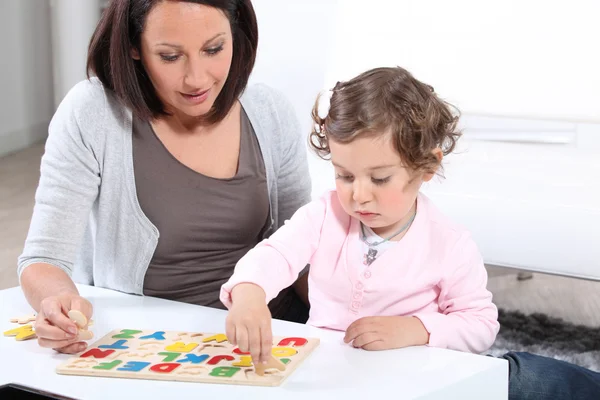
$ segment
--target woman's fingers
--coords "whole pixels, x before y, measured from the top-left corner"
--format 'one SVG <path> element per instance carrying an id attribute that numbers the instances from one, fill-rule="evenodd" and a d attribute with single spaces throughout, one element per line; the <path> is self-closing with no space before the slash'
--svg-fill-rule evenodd
<path id="1" fill-rule="evenodd" d="M 93 307 L 91 303 L 86 299 L 82 297 L 78 296 L 71 300 L 70 309 L 81 312 L 86 319 L 89 324 L 90 319 L 91 320 L 93 312 Z M 82 328 L 87 328 L 87 323 L 86 325 Z"/>
<path id="2" fill-rule="evenodd" d="M 76 342 L 60 348 L 54 348 L 55 351 L 66 354 L 73 354 L 78 353 L 85 350 L 87 348 L 87 344 L 84 342 Z"/>
<path id="3" fill-rule="evenodd" d="M 40 317 L 44 317 L 50 324 L 66 332 L 77 335 L 78 331 L 78 328 L 75 323 L 68 318 L 63 312 L 63 307 L 57 298 L 49 298 L 41 302 L 40 313 Z M 36 325 L 36 331 L 37 329 L 37 323 Z"/>
<path id="4" fill-rule="evenodd" d="M 42 347 L 46 348 L 59 349 L 79 342 L 80 341 L 76 338 L 68 340 L 54 340 L 38 337 L 38 344 Z"/>
<path id="5" fill-rule="evenodd" d="M 43 320 L 35 324 L 35 331 L 37 336 L 44 339 L 56 341 L 72 340 L 76 338 L 76 334 L 69 333 L 55 326 L 50 325 L 47 321 Z"/>

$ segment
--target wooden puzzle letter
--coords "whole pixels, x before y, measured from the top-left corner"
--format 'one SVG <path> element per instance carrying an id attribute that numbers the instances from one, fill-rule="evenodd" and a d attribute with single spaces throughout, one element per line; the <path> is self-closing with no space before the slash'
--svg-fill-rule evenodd
<path id="1" fill-rule="evenodd" d="M 157 354 L 166 357 L 161 361 L 166 362 L 174 361 L 177 357 L 178 357 L 182 354 L 181 353 L 165 352 L 161 352 Z"/>
<path id="2" fill-rule="evenodd" d="M 240 357 L 240 361 L 232 364 L 233 366 L 242 367 L 249 367 L 253 366 L 252 360 L 251 356 L 243 355 Z"/>
<path id="3" fill-rule="evenodd" d="M 18 323 L 22 325 L 27 323 L 32 322 L 36 320 L 36 315 L 34 314 L 29 314 L 31 315 L 26 315 L 21 317 L 11 318 L 10 321 L 12 323 Z"/>
<path id="4" fill-rule="evenodd" d="M 130 348 L 128 346 L 124 346 L 125 343 L 127 343 L 127 340 L 119 340 L 117 341 L 111 345 L 102 345 L 98 346 L 99 348 L 114 349 L 126 349 Z"/>
<path id="5" fill-rule="evenodd" d="M 290 338 L 285 338 L 281 340 L 278 344 L 278 346 L 286 346 L 299 347 L 303 346 L 308 342 L 307 339 L 303 338 L 293 337 L 288 337 Z"/>
<path id="6" fill-rule="evenodd" d="M 126 371 L 137 372 L 142 370 L 146 367 L 152 363 L 148 362 L 142 362 L 130 361 L 122 367 L 117 369 L 117 371 Z"/>
<path id="7" fill-rule="evenodd" d="M 207 372 L 207 368 L 202 366 L 197 366 L 194 365 L 190 366 L 186 366 L 182 368 L 184 369 L 179 369 L 177 373 L 175 374 L 182 375 L 199 375 L 203 372 Z"/>
<path id="8" fill-rule="evenodd" d="M 143 342 L 139 344 L 138 350 L 150 350 L 147 348 L 154 348 L 163 346 L 164 343 L 163 343 L 156 341 L 150 341 L 148 342 Z"/>
<path id="9" fill-rule="evenodd" d="M 123 362 L 120 360 L 116 360 L 109 363 L 100 363 L 99 365 L 92 367 L 93 369 L 106 370 L 110 370 L 117 366 L 121 364 Z"/>
<path id="10" fill-rule="evenodd" d="M 215 367 L 209 374 L 209 375 L 217 377 L 226 377 L 228 378 L 234 376 L 237 372 L 241 370 L 241 368 L 237 367 Z"/>
<path id="11" fill-rule="evenodd" d="M 175 352 L 185 353 L 193 351 L 199 345 L 196 343 L 190 343 L 186 345 L 185 343 L 181 342 L 177 342 L 175 343 L 165 347 L 165 350 Z"/>
<path id="12" fill-rule="evenodd" d="M 129 358 L 142 358 L 151 357 L 155 355 L 155 353 L 154 352 L 146 351 L 147 352 L 141 351 L 135 351 L 131 352 L 122 352 L 122 356 Z"/>
<path id="13" fill-rule="evenodd" d="M 134 334 L 136 334 L 144 332 L 140 330 L 133 330 L 123 329 L 120 334 L 119 334 L 112 336 L 112 338 L 119 339 L 133 339 L 135 338 Z"/>
<path id="14" fill-rule="evenodd" d="M 234 359 L 234 357 L 229 355 L 219 355 L 212 357 L 208 362 L 209 365 L 217 365 L 220 361 L 224 360 L 229 361 L 233 361 Z"/>
<path id="15" fill-rule="evenodd" d="M 4 336 L 17 336 L 14 338 L 18 341 L 20 341 L 32 338 L 36 336 L 35 332 L 33 330 L 32 325 L 23 325 L 23 326 L 7 331 L 4 332 Z"/>
<path id="16" fill-rule="evenodd" d="M 164 363 L 160 364 L 157 364 L 152 366 L 149 370 L 160 373 L 169 373 L 177 368 L 182 364 L 174 363 Z"/>
<path id="17" fill-rule="evenodd" d="M 217 334 L 210 337 L 203 339 L 203 342 L 206 343 L 213 341 L 217 341 L 215 342 L 220 343 L 227 341 L 227 338 L 225 334 Z"/>
<path id="18" fill-rule="evenodd" d="M 163 331 L 158 331 L 150 335 L 145 336 L 138 338 L 141 340 L 153 339 L 158 340 L 166 340 L 164 336 L 165 332 Z"/>
<path id="19" fill-rule="evenodd" d="M 186 353 L 185 358 L 177 360 L 177 362 L 183 363 L 185 362 L 189 362 L 193 364 L 199 364 L 203 362 L 210 357 L 209 356 L 208 354 L 204 354 L 199 356 L 192 354 L 187 354 Z"/>
<path id="20" fill-rule="evenodd" d="M 67 368 L 71 368 L 86 369 L 94 366 L 98 364 L 95 360 L 83 359 L 76 359 L 69 365 L 65 367 Z"/>
<path id="21" fill-rule="evenodd" d="M 81 355 L 80 357 L 91 357 L 99 359 L 104 358 L 110 355 L 116 351 L 114 350 L 101 350 L 97 348 L 92 348 L 86 352 Z"/>
<path id="22" fill-rule="evenodd" d="M 272 351 L 272 355 L 276 357 L 287 357 L 292 356 L 298 353 L 297 350 L 289 347 L 273 347 Z"/>
<path id="23" fill-rule="evenodd" d="M 236 347 L 233 351 L 234 354 L 243 355 L 250 355 L 250 352 L 243 352 L 238 348 Z"/>

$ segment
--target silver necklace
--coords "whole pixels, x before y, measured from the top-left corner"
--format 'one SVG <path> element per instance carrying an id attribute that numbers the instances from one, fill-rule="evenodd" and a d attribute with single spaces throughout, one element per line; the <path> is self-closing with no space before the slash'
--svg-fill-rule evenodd
<path id="1" fill-rule="evenodd" d="M 374 247 L 378 246 L 388 241 L 397 236 L 403 232 L 411 225 L 414 220 L 416 216 L 416 210 L 409 220 L 396 232 L 390 236 L 380 241 L 372 243 L 369 243 L 366 237 L 364 226 L 361 221 L 361 240 L 368 246 L 368 250 L 364 257 L 363 264 L 369 266 L 374 262 L 377 256 L 378 250 L 374 249 Z"/>

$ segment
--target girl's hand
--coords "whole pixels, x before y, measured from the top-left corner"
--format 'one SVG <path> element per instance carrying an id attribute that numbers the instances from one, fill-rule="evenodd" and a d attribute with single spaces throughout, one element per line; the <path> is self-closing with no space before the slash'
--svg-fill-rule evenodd
<path id="1" fill-rule="evenodd" d="M 79 310 L 89 321 L 93 312 L 92 304 L 86 299 L 74 293 L 69 293 L 56 296 L 48 297 L 41 301 L 35 324 L 35 332 L 37 336 L 39 346 L 47 348 L 52 348 L 59 352 L 71 354 L 85 350 L 88 345 L 78 337 L 79 328 L 66 314 L 71 310 Z"/>
<path id="2" fill-rule="evenodd" d="M 226 322 L 226 334 L 230 343 L 237 345 L 242 352 L 250 352 L 252 359 L 255 364 L 260 363 L 266 364 L 271 356 L 273 341 L 272 343 L 271 314 L 265 301 L 265 292 L 259 286 L 249 283 L 243 283 L 235 286 L 231 292 L 232 300 L 232 304 Z"/>
<path id="3" fill-rule="evenodd" d="M 383 317 L 367 317 L 357 320 L 350 325 L 347 330 L 344 339 L 345 344 L 352 342 L 353 347 L 369 350 L 382 350 L 400 348 L 427 344 L 429 340 L 429 334 L 419 319 L 415 317 L 393 316 L 387 316 Z"/>

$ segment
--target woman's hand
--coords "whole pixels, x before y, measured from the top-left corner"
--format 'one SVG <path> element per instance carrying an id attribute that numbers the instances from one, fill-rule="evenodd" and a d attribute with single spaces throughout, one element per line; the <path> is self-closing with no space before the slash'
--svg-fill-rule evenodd
<path id="1" fill-rule="evenodd" d="M 57 351 L 70 354 L 79 352 L 85 350 L 87 344 L 78 337 L 79 328 L 66 314 L 71 310 L 79 310 L 89 321 L 93 312 L 93 308 L 90 302 L 86 299 L 74 293 L 61 294 L 63 295 L 47 297 L 41 301 L 35 324 L 35 330 L 38 340 L 39 345 L 42 347 L 55 349 Z"/>
<path id="2" fill-rule="evenodd" d="M 344 339 L 345 344 L 352 342 L 353 347 L 369 350 L 380 350 L 393 349 L 427 344 L 429 341 L 429 334 L 419 319 L 415 317 L 395 316 L 386 316 L 382 317 L 367 317 L 357 320 L 350 325 L 347 330 Z"/>
<path id="3" fill-rule="evenodd" d="M 266 303 L 264 290 L 258 286 L 250 283 L 243 283 L 235 286 L 231 292 L 232 300 L 232 304 L 226 322 L 226 334 L 231 344 L 237 345 L 242 352 L 250 352 L 252 359 L 254 363 L 266 363 L 271 356 L 273 341 L 272 343 L 271 315 Z"/>

